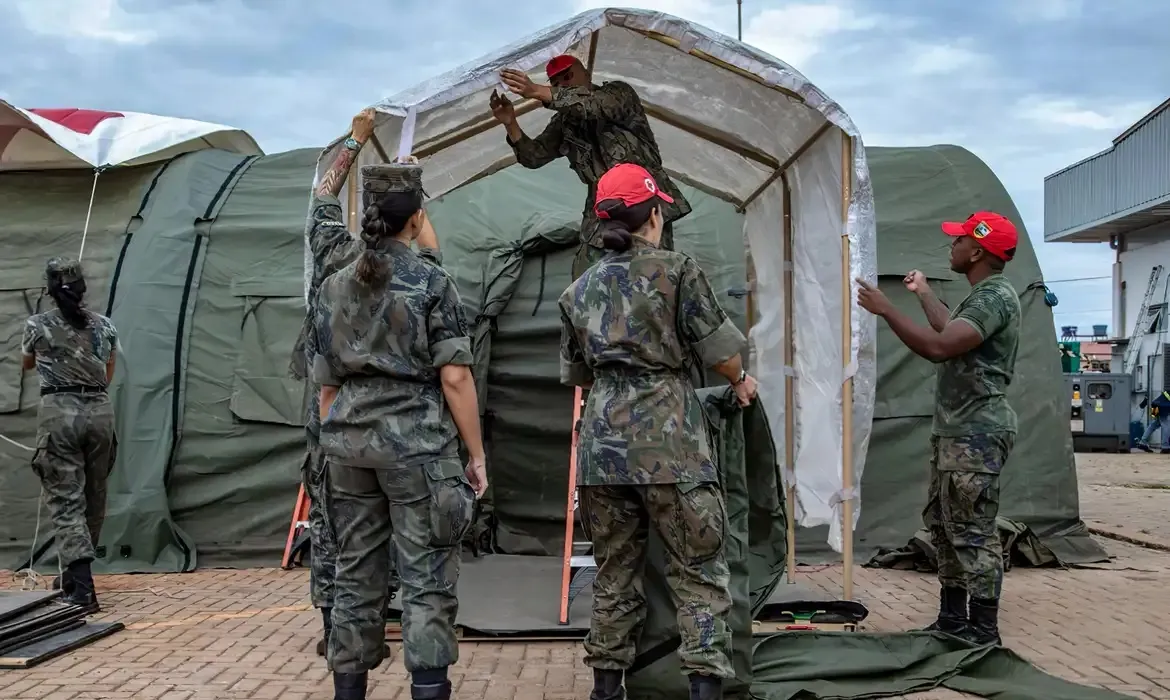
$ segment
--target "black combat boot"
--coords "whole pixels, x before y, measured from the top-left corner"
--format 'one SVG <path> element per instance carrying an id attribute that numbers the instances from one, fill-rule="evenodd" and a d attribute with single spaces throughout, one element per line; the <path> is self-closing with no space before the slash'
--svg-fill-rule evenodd
<path id="1" fill-rule="evenodd" d="M 623 686 L 624 674 L 623 670 L 601 669 L 594 668 L 593 672 L 594 678 L 594 687 L 590 696 L 590 700 L 625 700 L 626 695 Z"/>
<path id="2" fill-rule="evenodd" d="M 321 607 L 321 611 L 323 626 L 323 632 L 322 639 L 317 643 L 316 650 L 317 655 L 322 657 L 326 656 L 328 645 L 332 630 L 332 607 Z"/>
<path id="3" fill-rule="evenodd" d="M 1003 645 L 998 630 L 998 599 L 988 599 L 972 598 L 970 602 L 970 619 L 968 632 L 962 636 L 969 641 L 980 646 Z"/>
<path id="4" fill-rule="evenodd" d="M 698 674 L 689 674 L 690 688 L 689 700 L 722 700 L 723 696 L 722 685 L 722 679 L 717 677 L 709 676 Z"/>
<path id="5" fill-rule="evenodd" d="M 333 675 L 335 691 L 334 700 L 366 700 L 368 672 L 352 673 L 342 673 L 334 672 Z"/>
<path id="6" fill-rule="evenodd" d="M 942 587 L 940 591 L 940 601 L 939 614 L 937 620 L 923 630 L 932 632 L 936 631 L 953 636 L 962 636 L 969 628 L 967 609 L 968 596 L 965 589 Z"/>
<path id="7" fill-rule="evenodd" d="M 411 693 L 411 700 L 450 700 L 452 695 L 452 685 L 447 677 L 447 668 L 429 669 L 412 672 Z"/>
<path id="8" fill-rule="evenodd" d="M 97 600 L 95 587 L 92 575 L 90 560 L 79 560 L 69 564 L 61 576 L 62 594 L 61 599 L 68 603 L 82 608 L 88 613 L 95 613 L 99 611 L 100 607 Z"/>

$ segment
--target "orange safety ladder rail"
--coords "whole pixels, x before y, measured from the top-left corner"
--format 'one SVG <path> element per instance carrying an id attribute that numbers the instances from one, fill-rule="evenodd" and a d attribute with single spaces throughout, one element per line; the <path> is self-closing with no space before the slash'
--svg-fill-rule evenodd
<path id="1" fill-rule="evenodd" d="M 578 509 L 577 468 L 577 449 L 581 425 L 581 418 L 583 403 L 583 391 L 581 387 L 576 387 L 574 397 L 573 423 L 570 452 L 564 540 L 559 618 L 559 625 L 568 625 L 570 609 L 573 601 L 582 589 L 591 584 L 596 573 L 596 563 L 591 553 L 575 554 L 575 549 L 581 548 L 591 552 L 591 542 L 574 543 L 575 515 Z"/>
<path id="2" fill-rule="evenodd" d="M 291 569 L 294 565 L 294 558 L 297 551 L 302 549 L 309 536 L 309 516 L 310 500 L 302 484 L 299 488 L 297 499 L 292 516 L 281 565 L 282 569 Z"/>

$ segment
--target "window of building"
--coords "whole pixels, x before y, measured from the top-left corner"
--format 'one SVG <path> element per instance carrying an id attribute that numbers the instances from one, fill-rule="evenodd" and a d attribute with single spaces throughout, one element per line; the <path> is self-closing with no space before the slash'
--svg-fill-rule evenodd
<path id="1" fill-rule="evenodd" d="M 1088 384 L 1088 397 L 1093 400 L 1106 400 L 1112 397 L 1112 385 L 1108 383 L 1103 383 L 1097 382 Z"/>
<path id="2" fill-rule="evenodd" d="M 1145 324 L 1146 326 L 1145 333 L 1158 333 L 1165 329 L 1166 325 L 1166 304 L 1156 304 L 1148 307 L 1147 318 Z"/>

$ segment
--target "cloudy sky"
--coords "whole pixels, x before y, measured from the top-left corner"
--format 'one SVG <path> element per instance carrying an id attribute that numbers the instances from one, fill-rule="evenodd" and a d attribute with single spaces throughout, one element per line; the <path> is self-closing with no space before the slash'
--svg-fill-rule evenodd
<path id="1" fill-rule="evenodd" d="M 1170 74 L 1163 33 L 1170 24 L 1170 4 L 1146 0 L 988 0 L 978 3 L 955 0 L 744 0 L 744 39 L 794 66 L 843 106 L 862 131 L 868 145 L 960 144 L 986 160 L 1010 190 L 1037 246 L 1046 279 L 1060 280 L 1109 275 L 1112 254 L 1104 245 L 1043 244 L 1043 176 L 1106 148 L 1115 136 L 1167 97 Z M 21 107 L 71 107 L 139 111 L 211 121 L 247 129 L 267 152 L 322 144 L 346 131 L 350 116 L 362 107 L 599 3 L 588 0 L 265 0 L 0 0 L 0 44 L 6 48 L 0 67 L 0 97 Z M 1085 326 L 1110 321 L 1108 279 L 1051 284 L 1061 298 L 1056 324 Z M 642 0 L 637 6 L 670 12 L 734 36 L 736 29 L 735 0 Z"/>

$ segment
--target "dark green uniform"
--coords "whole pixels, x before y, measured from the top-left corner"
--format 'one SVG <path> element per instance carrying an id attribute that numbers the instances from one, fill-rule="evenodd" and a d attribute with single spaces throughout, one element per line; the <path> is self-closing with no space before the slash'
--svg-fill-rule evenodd
<path id="1" fill-rule="evenodd" d="M 944 589 L 965 589 L 972 598 L 998 600 L 1003 576 L 1002 549 L 996 525 L 999 503 L 999 475 L 1012 449 L 1017 429 L 1017 417 L 1005 395 L 1012 380 L 1017 353 L 1021 310 L 1016 291 L 1002 274 L 995 274 L 975 285 L 967 297 L 951 312 L 951 322 L 969 323 L 984 340 L 976 349 L 939 365 L 933 427 L 930 493 L 924 517 L 937 553 L 940 582 Z"/>
<path id="2" fill-rule="evenodd" d="M 730 607 L 729 572 L 723 549 L 726 527 L 725 505 L 703 410 L 687 369 L 693 355 L 709 367 L 736 356 L 746 340 L 727 316 L 698 265 L 683 253 L 661 250 L 636 237 L 630 251 L 611 253 L 577 279 L 560 298 L 562 321 L 561 381 L 572 386 L 593 382 L 582 417 L 577 456 L 582 521 L 593 543 L 597 565 L 590 632 L 585 643 L 587 664 L 597 669 L 626 670 L 634 660 L 636 635 L 645 616 L 641 574 L 651 526 L 662 536 L 668 560 L 666 575 L 677 603 L 682 644 L 679 652 L 684 672 L 722 678 L 734 677 L 729 655 L 731 638 L 726 619 Z"/>
<path id="3" fill-rule="evenodd" d="M 521 166 L 533 169 L 540 168 L 558 158 L 567 157 L 571 168 L 588 188 L 580 231 L 582 245 L 573 266 L 574 279 L 604 255 L 596 215 L 593 209 L 597 182 L 613 166 L 623 163 L 633 163 L 646 169 L 661 188 L 674 200 L 673 204 L 661 202 L 661 211 L 666 225 L 659 248 L 673 250 L 672 223 L 690 213 L 691 206 L 666 173 L 657 143 L 639 96 L 628 83 L 613 80 L 598 87 L 551 87 L 553 100 L 545 106 L 556 112 L 542 133 L 534 138 L 524 137 L 511 145 Z"/>

